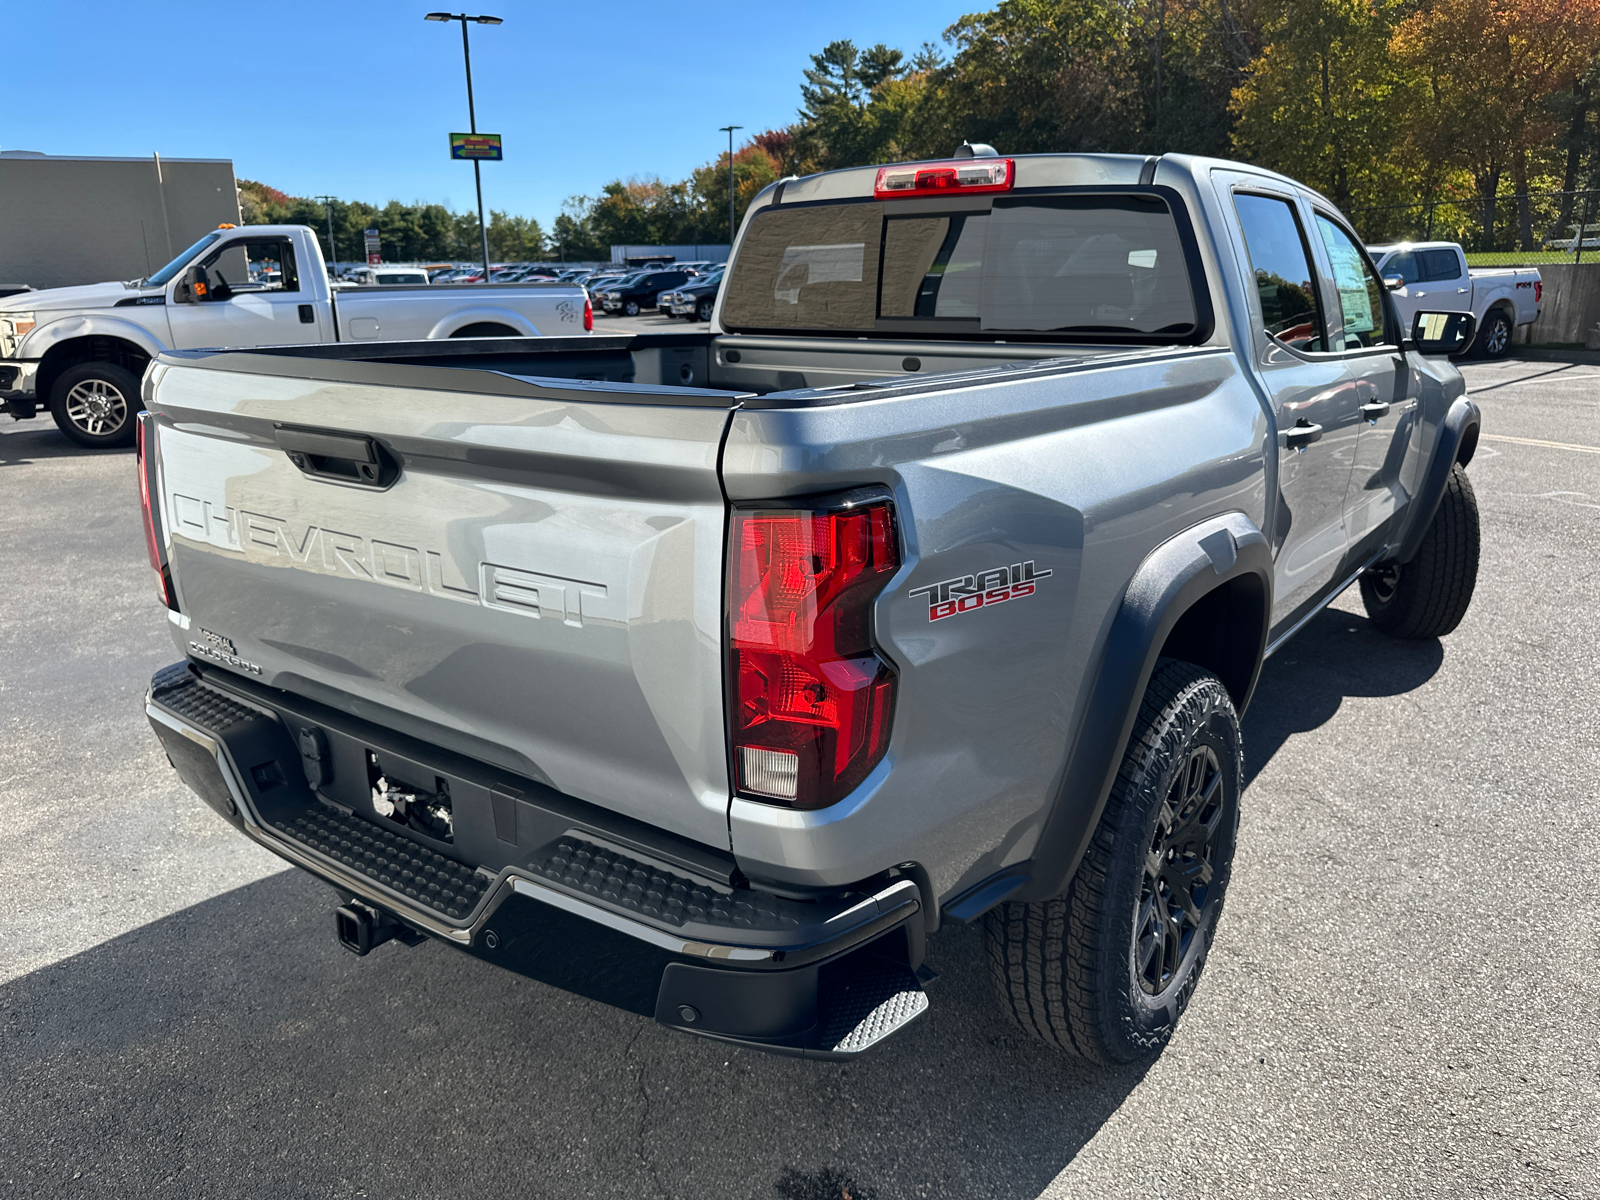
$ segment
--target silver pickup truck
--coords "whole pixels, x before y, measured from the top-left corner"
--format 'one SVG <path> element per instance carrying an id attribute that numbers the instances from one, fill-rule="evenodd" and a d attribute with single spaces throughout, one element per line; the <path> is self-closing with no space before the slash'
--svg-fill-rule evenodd
<path id="1" fill-rule="evenodd" d="M 860 1055 L 924 1012 L 927 940 L 948 923 L 982 921 L 1002 1008 L 1047 1044 L 1100 1064 L 1149 1058 L 1169 1039 L 1202 971 L 1230 877 L 1244 773 L 1239 723 L 1264 659 L 1352 582 L 1376 625 L 1398 637 L 1433 638 L 1453 630 L 1470 602 L 1478 563 L 1478 517 L 1467 474 L 1480 419 L 1447 355 L 1471 341 L 1471 314 L 1422 312 L 1406 331 L 1360 243 L 1328 200 L 1285 178 L 1231 163 L 1174 156 L 996 155 L 981 147 L 953 159 L 787 178 L 758 196 L 744 222 L 709 333 L 289 347 L 267 353 L 164 352 L 146 374 L 140 455 L 150 562 L 182 660 L 154 676 L 146 711 L 181 778 L 243 834 L 337 888 L 336 935 L 353 952 L 431 937 L 509 969 L 707 1038 L 828 1059 Z"/>
<path id="2" fill-rule="evenodd" d="M 316 233 L 303 225 L 227 227 L 208 233 L 149 278 L 30 292 L 0 299 L 0 410 L 21 421 L 46 408 L 67 438 L 93 449 L 133 443 L 139 380 L 149 362 L 165 350 L 210 347 L 236 348 L 346 341 L 572 335 L 592 329 L 592 309 L 582 287 L 547 283 L 431 288 L 421 270 L 412 273 L 419 282 L 373 288 L 339 288 L 330 284 Z"/>

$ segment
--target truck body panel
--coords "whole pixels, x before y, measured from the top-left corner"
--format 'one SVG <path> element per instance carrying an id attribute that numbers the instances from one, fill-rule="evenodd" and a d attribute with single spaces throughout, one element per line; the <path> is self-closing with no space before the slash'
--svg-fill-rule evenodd
<path id="1" fill-rule="evenodd" d="M 163 354 L 147 384 L 158 569 L 171 572 L 174 636 L 199 678 L 161 685 L 252 698 L 289 733 L 319 704 L 331 734 L 381 760 L 404 733 L 405 784 L 441 805 L 481 767 L 520 801 L 458 807 L 463 849 L 448 852 L 499 888 L 440 934 L 491 958 L 482 921 L 513 892 L 616 928 L 607 896 L 641 914 L 625 934 L 654 947 L 617 1002 L 684 1028 L 717 1010 L 716 1036 L 765 1044 L 828 1006 L 830 964 L 864 962 L 819 932 L 780 949 L 705 935 L 717 968 L 705 978 L 659 925 L 667 870 L 699 871 L 736 928 L 760 929 L 766 904 L 780 925 L 871 918 L 876 955 L 893 941 L 897 998 L 943 914 L 967 921 L 1006 896 L 1041 900 L 1064 887 L 1096 826 L 1157 657 L 1172 653 L 1216 676 L 1242 709 L 1264 658 L 1368 567 L 1414 550 L 1457 453 L 1469 456 L 1478 418 L 1455 369 L 1408 346 L 1392 299 L 1331 202 L 1279 175 L 1185 157 L 1036 156 L 1006 166 L 1012 195 L 885 199 L 870 168 L 780 182 L 750 204 L 708 334 L 283 347 L 258 354 Z M 860 512 L 887 514 L 890 547 L 858 551 L 886 568 L 841 635 L 893 682 L 883 750 L 835 801 L 810 806 L 751 780 L 735 730 L 778 690 L 749 693 L 739 648 L 753 555 L 752 513 L 798 540 L 761 588 L 820 588 L 835 568 L 829 536 Z M 322 797 L 344 815 L 307 810 L 334 841 L 388 819 L 386 781 Z M 258 802 L 226 736 L 211 737 L 247 833 L 274 847 L 272 800 Z M 729 975 L 821 960 L 758 1020 Z M 841 675 L 808 676 L 795 658 L 768 675 L 824 710 Z M 354 894 L 399 919 L 439 920 L 355 879 Z M 285 855 L 350 888 L 350 873 L 294 849 Z M 151 718 L 163 730 L 183 716 L 155 690 Z M 798 646 L 833 617 L 803 615 Z M 314 753 L 304 804 L 318 804 Z M 538 909 L 517 919 L 537 939 Z"/>

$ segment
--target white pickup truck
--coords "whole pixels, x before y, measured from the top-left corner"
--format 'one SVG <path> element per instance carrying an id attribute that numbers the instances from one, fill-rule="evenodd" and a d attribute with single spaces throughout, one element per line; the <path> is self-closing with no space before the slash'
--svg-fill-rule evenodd
<path id="1" fill-rule="evenodd" d="M 301 225 L 219 226 L 147 279 L 28 292 L 0 299 L 0 407 L 17 419 L 32 418 L 45 406 L 67 437 L 90 448 L 131 444 L 140 407 L 139 382 L 146 365 L 162 351 L 224 347 L 242 348 L 335 342 L 569 335 L 593 331 L 592 311 L 583 287 L 548 282 L 437 288 L 425 285 L 332 289 L 314 231 Z"/>
<path id="2" fill-rule="evenodd" d="M 1504 358 L 1511 350 L 1513 327 L 1530 324 L 1538 317 L 1542 293 L 1541 276 L 1536 269 L 1494 268 L 1468 268 L 1461 246 L 1447 242 L 1410 242 L 1367 247 L 1379 276 L 1389 282 L 1402 322 L 1410 321 L 1422 308 L 1472 312 L 1477 320 L 1477 334 L 1468 352 L 1488 358 Z"/>

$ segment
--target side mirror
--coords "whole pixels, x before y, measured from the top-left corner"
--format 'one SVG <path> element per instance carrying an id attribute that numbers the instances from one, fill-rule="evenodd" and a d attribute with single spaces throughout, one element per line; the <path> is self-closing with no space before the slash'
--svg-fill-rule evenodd
<path id="1" fill-rule="evenodd" d="M 1383 277 L 1382 281 L 1385 288 L 1390 291 L 1397 291 L 1405 286 L 1405 281 L 1402 275 L 1396 274 L 1391 274 Z"/>
<path id="2" fill-rule="evenodd" d="M 191 304 L 196 302 L 194 287 L 195 268 L 190 268 L 182 273 L 174 287 L 173 302 L 179 304 Z"/>
<path id="3" fill-rule="evenodd" d="M 1446 356 L 1460 354 L 1470 345 L 1476 329 L 1476 319 L 1472 314 L 1460 312 L 1418 312 L 1413 321 L 1411 340 L 1417 352 L 1426 356 Z"/>

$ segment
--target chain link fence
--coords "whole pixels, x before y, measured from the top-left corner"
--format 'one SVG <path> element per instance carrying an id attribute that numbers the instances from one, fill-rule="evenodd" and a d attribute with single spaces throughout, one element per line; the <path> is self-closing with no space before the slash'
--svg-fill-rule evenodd
<path id="1" fill-rule="evenodd" d="M 1491 199 L 1469 195 L 1432 198 L 1409 204 L 1353 208 L 1348 215 L 1368 245 L 1404 241 L 1451 241 L 1463 245 L 1470 266 L 1508 266 L 1592 262 L 1600 265 L 1600 190 L 1587 190 L 1501 195 Z"/>

